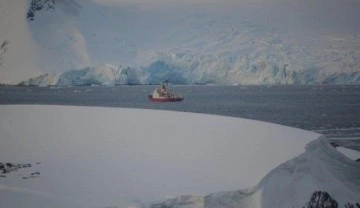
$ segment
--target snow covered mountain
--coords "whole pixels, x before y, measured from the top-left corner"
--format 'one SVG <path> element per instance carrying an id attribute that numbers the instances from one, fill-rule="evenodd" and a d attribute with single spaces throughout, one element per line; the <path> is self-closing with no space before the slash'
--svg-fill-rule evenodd
<path id="1" fill-rule="evenodd" d="M 116 66 L 128 66 L 139 71 L 136 79 L 147 83 L 154 84 L 167 80 L 177 84 L 360 84 L 360 26 L 358 21 L 360 6 L 356 1 L 351 0 L 341 3 L 334 0 L 317 0 L 310 5 L 299 0 L 293 2 L 269 3 L 260 5 L 227 1 L 222 3 L 199 4 L 194 3 L 189 6 L 172 6 L 168 3 L 148 5 L 144 3 L 117 3 L 113 1 L 79 0 L 43 0 L 17 1 L 5 0 L 0 3 L 1 16 L 0 27 L 0 44 L 2 44 L 0 54 L 0 82 L 13 84 L 43 74 L 61 74 L 72 69 L 104 67 L 108 64 Z M 336 19 L 330 12 L 338 14 Z M 108 80 L 103 83 L 108 84 L 114 81 Z M 325 13 L 323 5 L 328 5 Z"/>
<path id="2" fill-rule="evenodd" d="M 206 208 L 238 208 L 236 207 L 268 208 L 275 207 L 280 208 L 284 207 L 313 208 L 340 208 L 360 207 L 360 163 L 350 159 L 338 151 L 327 142 L 323 137 L 310 143 L 306 147 L 306 152 L 297 157 L 286 162 L 274 169 L 261 180 L 259 184 L 252 188 L 242 190 L 211 194 L 204 197 L 194 196 L 190 195 L 173 198 L 158 204 L 154 204 L 151 208 Z"/>

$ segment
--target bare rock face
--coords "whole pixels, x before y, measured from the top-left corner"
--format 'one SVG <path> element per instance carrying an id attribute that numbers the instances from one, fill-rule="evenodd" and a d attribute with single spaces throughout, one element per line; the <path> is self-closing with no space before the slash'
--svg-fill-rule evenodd
<path id="1" fill-rule="evenodd" d="M 35 13 L 38 11 L 45 9 L 46 10 L 54 10 L 55 8 L 55 1 L 53 0 L 32 0 L 30 4 L 30 7 L 27 13 L 27 19 L 31 21 L 33 21 L 35 17 Z"/>
<path id="2" fill-rule="evenodd" d="M 330 194 L 324 191 L 317 191 L 313 193 L 309 202 L 302 208 L 336 208 L 340 207 L 347 208 L 360 208 L 360 203 L 354 203 L 356 204 L 351 203 L 347 203 L 342 206 L 338 205 L 338 203 L 335 199 L 330 196 Z"/>
<path id="3" fill-rule="evenodd" d="M 338 204 L 336 200 L 331 197 L 327 192 L 319 191 L 317 191 L 313 193 L 310 200 L 304 208 L 338 208 Z"/>
<path id="4" fill-rule="evenodd" d="M 1 66 L 3 62 L 3 57 L 6 53 L 8 49 L 7 48 L 7 47 L 9 43 L 10 42 L 6 40 L 2 42 L 0 46 L 0 68 L 1 70 Z"/>

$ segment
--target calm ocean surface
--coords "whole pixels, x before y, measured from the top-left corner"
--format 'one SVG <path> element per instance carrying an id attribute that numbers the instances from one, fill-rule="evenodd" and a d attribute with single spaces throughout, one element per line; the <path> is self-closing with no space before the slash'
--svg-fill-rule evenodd
<path id="1" fill-rule="evenodd" d="M 184 101 L 176 103 L 150 103 L 146 96 L 151 93 L 156 86 L 119 86 L 113 87 L 87 86 L 85 87 L 0 87 L 0 104 L 44 104 L 90 106 L 99 106 L 156 109 L 202 113 L 239 117 L 269 122 L 315 131 L 331 137 L 353 137 L 360 138 L 360 86 L 172 86 L 174 91 L 184 96 Z"/>

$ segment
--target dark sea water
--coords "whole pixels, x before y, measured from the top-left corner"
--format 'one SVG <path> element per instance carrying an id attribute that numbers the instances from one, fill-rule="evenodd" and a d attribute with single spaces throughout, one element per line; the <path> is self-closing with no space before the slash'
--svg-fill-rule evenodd
<path id="1" fill-rule="evenodd" d="M 354 138 L 360 138 L 360 86 L 294 86 L 173 86 L 174 91 L 184 96 L 184 101 L 175 103 L 150 103 L 146 96 L 151 93 L 156 86 L 127 86 L 105 87 L 96 86 L 72 87 L 0 87 L 0 104 L 44 104 L 90 106 L 99 106 L 156 109 L 202 113 L 245 118 L 275 123 L 298 128 L 315 131 L 331 137 Z"/>

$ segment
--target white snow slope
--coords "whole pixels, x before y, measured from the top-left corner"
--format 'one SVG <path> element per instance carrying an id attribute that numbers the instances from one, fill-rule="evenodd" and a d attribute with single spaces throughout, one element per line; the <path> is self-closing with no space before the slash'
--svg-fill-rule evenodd
<path id="1" fill-rule="evenodd" d="M 303 153 L 305 145 L 309 142 L 318 138 L 318 134 L 298 129 L 244 119 L 198 114 L 150 110 L 90 107 L 3 105 L 0 108 L 0 158 L 2 163 L 32 164 L 32 167 L 5 174 L 0 180 L 0 207 L 104 207 L 108 206 L 119 207 L 131 206 L 139 207 L 143 203 L 151 203 L 166 197 L 187 194 L 199 195 L 254 186 L 270 171 L 260 184 L 253 189 L 255 193 L 247 198 L 246 203 L 257 203 L 256 207 L 284 207 L 294 200 L 294 205 L 305 203 L 311 194 L 308 190 L 316 189 L 327 181 L 333 181 L 322 187 L 339 196 L 348 195 L 344 200 L 353 199 L 354 194 L 359 193 L 355 175 L 358 170 L 353 168 L 353 175 L 345 171 L 352 163 L 339 161 L 331 162 L 333 154 L 321 140 L 309 144 L 306 153 L 294 160 L 286 161 Z M 233 193 L 223 195 L 212 195 L 213 203 L 221 203 L 217 207 Z M 284 164 L 272 171 L 272 169 L 284 162 Z M 290 197 L 286 202 L 283 195 Z"/>
<path id="2" fill-rule="evenodd" d="M 44 74 L 61 73 L 71 70 L 110 65 L 134 68 L 142 71 L 136 78 L 144 83 L 158 83 L 167 79 L 176 84 L 354 84 L 358 84 L 360 80 L 360 22 L 360 3 L 355 0 L 324 0 L 306 1 L 298 0 L 290 1 L 278 0 L 260 1 L 212 1 L 201 3 L 184 3 L 179 7 L 179 1 L 156 1 L 150 6 L 145 1 L 136 1 L 132 3 L 121 1 L 113 1 L 114 5 L 109 5 L 102 1 L 80 0 L 38 0 L 24 1 L 2 0 L 0 4 L 0 44 L 6 43 L 6 50 L 1 48 L 0 82 L 15 84 L 26 79 Z M 35 13 L 32 21 L 26 18 L 27 8 L 34 2 L 45 7 Z M 111 82 L 111 78 L 103 83 Z"/>
<path id="3" fill-rule="evenodd" d="M 336 200 L 338 208 L 355 207 L 355 204 L 360 205 L 360 163 L 350 159 L 338 151 L 327 142 L 323 137 L 309 143 L 306 147 L 306 152 L 297 157 L 282 164 L 274 169 L 261 180 L 260 183 L 252 188 L 235 191 L 224 192 L 211 194 L 204 197 L 188 195 L 169 199 L 160 204 L 152 206 L 156 208 L 160 206 L 183 208 L 187 207 L 198 208 L 238 208 L 242 207 L 261 208 L 271 208 L 275 207 L 279 208 L 294 207 L 298 208 L 333 207 L 325 203 L 320 206 L 306 206 L 314 192 L 321 191 L 329 193 L 332 198 Z M 321 201 L 320 197 L 315 200 Z"/>

